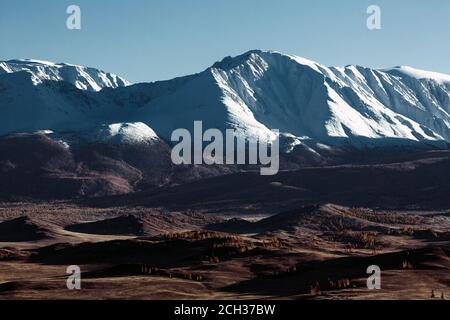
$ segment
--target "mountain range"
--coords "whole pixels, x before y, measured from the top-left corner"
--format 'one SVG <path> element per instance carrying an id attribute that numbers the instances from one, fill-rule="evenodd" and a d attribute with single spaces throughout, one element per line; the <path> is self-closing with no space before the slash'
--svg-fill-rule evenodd
<path id="1" fill-rule="evenodd" d="M 192 128 L 194 120 L 202 120 L 206 128 L 235 128 L 247 136 L 270 137 L 272 129 L 278 129 L 283 135 L 300 143 L 304 141 L 331 144 L 346 140 L 355 145 L 363 143 L 376 144 L 392 141 L 396 143 L 411 141 L 430 143 L 450 140 L 450 76 L 403 67 L 380 70 L 354 66 L 328 68 L 320 64 L 300 57 L 265 51 L 251 51 L 235 58 L 226 58 L 201 73 L 166 81 L 131 85 L 121 77 L 91 68 L 30 60 L 0 62 L 0 134 L 49 130 L 59 132 L 93 130 L 109 125 L 140 122 L 154 130 L 159 137 L 168 141 L 172 131 L 178 128 Z M 129 126 L 128 132 L 143 129 L 143 125 Z"/>
<path id="2" fill-rule="evenodd" d="M 200 73 L 166 81 L 132 84 L 119 76 L 92 68 L 34 60 L 14 60 L 0 62 L 0 173 L 4 182 L 0 184 L 0 194 L 9 194 L 15 184 L 20 194 L 39 194 L 46 188 L 51 195 L 58 187 L 61 194 L 94 195 L 125 193 L 139 190 L 144 186 L 158 186 L 189 181 L 239 171 L 243 168 L 196 167 L 176 168 L 170 162 L 170 137 L 173 130 L 180 128 L 192 130 L 195 120 L 203 120 L 203 128 L 234 129 L 246 138 L 273 139 L 273 130 L 279 130 L 283 148 L 284 169 L 345 163 L 354 159 L 353 154 L 380 149 L 398 151 L 397 147 L 417 149 L 447 149 L 450 144 L 450 75 L 424 71 L 405 66 L 378 70 L 358 66 L 328 67 L 304 58 L 271 51 L 253 50 L 236 57 L 228 57 Z M 45 176 L 42 183 L 31 182 L 30 171 L 39 177 Z M 20 191 L 26 181 L 31 184 L 27 192 Z M 56 183 L 50 189 L 48 179 Z M 72 185 L 67 190 L 67 180 Z"/>

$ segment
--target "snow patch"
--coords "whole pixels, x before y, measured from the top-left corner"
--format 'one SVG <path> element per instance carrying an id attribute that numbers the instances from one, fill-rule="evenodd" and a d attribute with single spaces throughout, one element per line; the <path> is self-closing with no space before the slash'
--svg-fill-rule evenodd
<path id="1" fill-rule="evenodd" d="M 154 130 L 149 127 L 145 124 L 140 122 L 134 123 L 117 123 L 108 125 L 98 131 L 98 137 L 103 140 L 108 140 L 124 142 L 133 143 L 150 143 L 159 139 L 157 135 Z"/>

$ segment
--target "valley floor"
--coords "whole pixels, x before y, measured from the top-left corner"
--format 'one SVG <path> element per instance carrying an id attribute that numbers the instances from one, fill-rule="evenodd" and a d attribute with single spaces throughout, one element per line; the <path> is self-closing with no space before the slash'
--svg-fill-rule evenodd
<path id="1" fill-rule="evenodd" d="M 328 205 L 303 207 L 271 216 L 236 217 L 231 219 L 192 212 L 170 212 L 160 209 L 119 207 L 102 209 L 82 207 L 70 203 L 56 202 L 51 204 L 21 203 L 0 205 L 0 299 L 337 299 L 446 299 L 450 297 L 450 213 L 445 211 L 435 212 L 392 212 Z M 68 290 L 66 268 L 71 265 L 78 265 L 81 269 L 81 290 Z M 366 268 L 377 264 L 381 270 L 381 290 L 368 290 Z"/>

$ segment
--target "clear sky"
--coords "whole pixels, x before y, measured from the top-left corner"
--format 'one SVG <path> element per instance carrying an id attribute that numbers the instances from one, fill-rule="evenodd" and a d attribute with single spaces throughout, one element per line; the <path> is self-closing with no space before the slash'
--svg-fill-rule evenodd
<path id="1" fill-rule="evenodd" d="M 29 58 L 86 65 L 116 73 L 133 82 L 153 81 L 167 79 L 201 71 L 226 56 L 239 54 L 252 49 L 269 49 L 302 56 L 329 66 L 355 64 L 373 67 L 386 67 L 405 65 L 450 74 L 450 0 L 227 0 L 2 0 L 0 10 L 0 59 Z M 66 7 L 72 4 L 80 5 L 82 13 L 82 30 L 69 31 L 66 27 Z M 366 26 L 366 9 L 371 4 L 379 5 L 382 10 L 382 30 L 369 31 Z"/>

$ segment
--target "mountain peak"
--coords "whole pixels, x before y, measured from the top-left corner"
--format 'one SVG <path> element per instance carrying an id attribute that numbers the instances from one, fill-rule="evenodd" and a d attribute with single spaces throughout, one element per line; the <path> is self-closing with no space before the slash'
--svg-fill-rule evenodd
<path id="1" fill-rule="evenodd" d="M 252 58 L 253 55 L 262 53 L 264 51 L 255 49 L 256 50 L 251 50 L 243 54 L 234 57 L 230 56 L 224 57 L 221 61 L 217 61 L 212 67 L 213 68 L 227 70 L 232 69 L 237 66 L 247 61 Z"/>
<path id="2" fill-rule="evenodd" d="M 253 61 L 254 62 L 261 59 L 266 60 L 264 61 L 270 60 L 274 61 L 278 59 L 288 59 L 296 62 L 300 64 L 308 66 L 317 71 L 322 67 L 320 64 L 312 60 L 295 55 L 284 54 L 284 53 L 278 51 L 270 50 L 253 49 L 242 54 L 234 57 L 228 56 L 221 60 L 215 63 L 211 68 L 221 69 L 226 71 L 232 69 L 249 61 Z"/>

